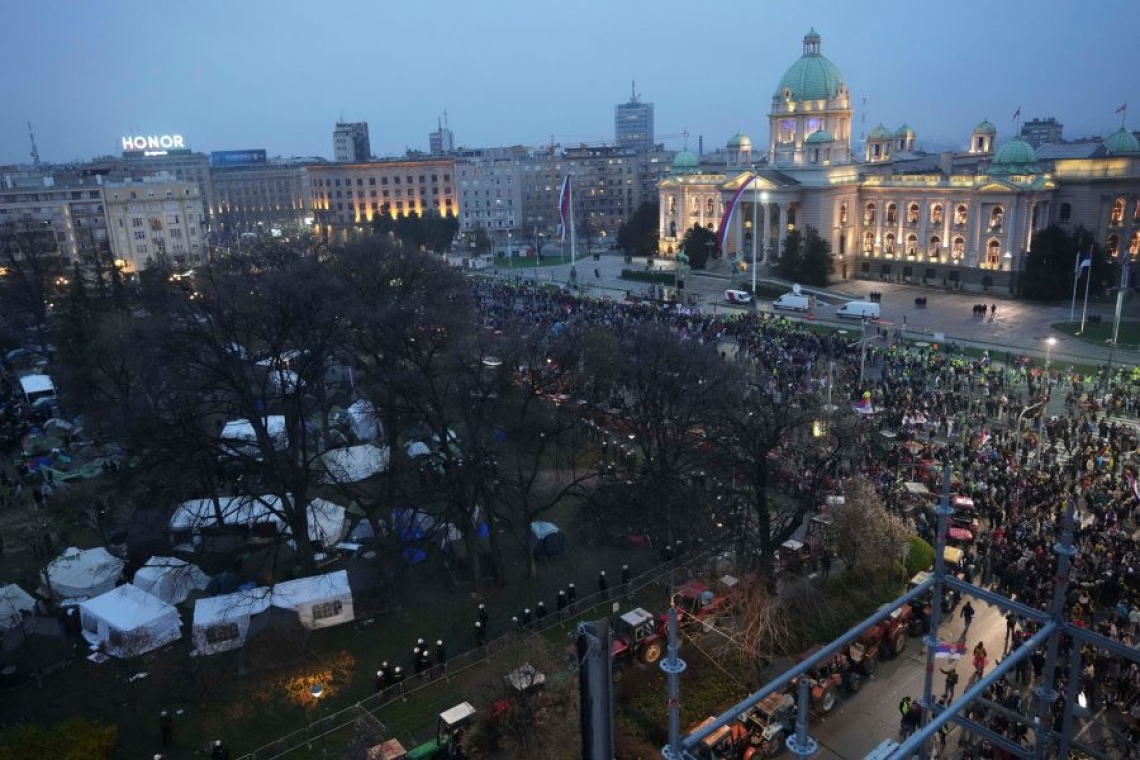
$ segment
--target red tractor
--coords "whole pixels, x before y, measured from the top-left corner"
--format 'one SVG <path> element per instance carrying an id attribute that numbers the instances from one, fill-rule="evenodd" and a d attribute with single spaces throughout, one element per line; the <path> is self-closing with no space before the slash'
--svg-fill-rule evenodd
<path id="1" fill-rule="evenodd" d="M 611 649 L 611 657 L 615 665 L 637 660 L 646 664 L 654 664 L 660 659 L 664 648 L 662 632 L 658 626 L 658 621 L 652 614 L 641 608 L 636 608 L 620 616 L 612 638 Z"/>
<path id="2" fill-rule="evenodd" d="M 692 629 L 713 623 L 724 607 L 725 597 L 719 595 L 701 580 L 691 579 L 681 586 L 673 593 L 671 603 L 677 610 L 678 626 L 683 629 Z M 668 612 L 659 618 L 660 633 L 667 634 Z"/>
<path id="3" fill-rule="evenodd" d="M 875 660 L 888 657 L 896 657 L 905 651 L 910 636 L 909 629 L 913 611 L 911 605 L 903 605 L 890 613 L 885 619 L 863 631 L 858 640 L 864 651 L 862 656 L 864 673 L 869 666 L 873 670 Z"/>
<path id="4" fill-rule="evenodd" d="M 846 650 L 833 655 L 804 674 L 809 680 L 812 707 L 818 712 L 827 713 L 834 707 L 840 690 L 853 694 L 861 688 L 865 675 L 860 669 L 859 663 L 854 660 Z M 821 649 L 823 645 L 816 645 L 803 653 L 799 658 L 801 662 L 813 655 Z M 793 686 L 798 682 L 798 678 L 792 681 Z"/>

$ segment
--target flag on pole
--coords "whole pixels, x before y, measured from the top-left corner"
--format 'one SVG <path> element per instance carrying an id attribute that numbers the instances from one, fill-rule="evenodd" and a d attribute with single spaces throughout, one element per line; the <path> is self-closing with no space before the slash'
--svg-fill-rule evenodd
<path id="1" fill-rule="evenodd" d="M 1126 251 L 1121 257 L 1122 261 L 1121 270 L 1121 279 L 1120 286 L 1122 289 L 1130 287 L 1130 269 L 1131 257 Z"/>
<path id="2" fill-rule="evenodd" d="M 961 658 L 965 653 L 965 641 L 958 641 L 956 642 L 945 642 L 941 643 L 936 647 L 935 654 L 935 658 Z"/>
<path id="3" fill-rule="evenodd" d="M 988 426 L 984 426 L 981 433 L 978 446 L 983 448 L 992 438 L 992 436 L 988 429 Z"/>
<path id="4" fill-rule="evenodd" d="M 861 399 L 852 405 L 852 410 L 860 414 L 869 415 L 874 414 L 875 410 L 872 404 L 871 398 L 869 393 L 865 393 Z"/>
<path id="5" fill-rule="evenodd" d="M 1020 116 L 1021 112 L 1021 108 L 1022 107 L 1018 106 L 1011 120 L 1017 120 Z"/>
<path id="6" fill-rule="evenodd" d="M 1140 484 L 1130 470 L 1125 469 L 1123 476 L 1126 483 L 1129 488 L 1131 493 L 1136 500 L 1140 501 Z"/>
<path id="7" fill-rule="evenodd" d="M 1127 103 L 1123 103 L 1118 109 L 1114 112 L 1118 114 L 1122 113 L 1126 113 Z"/>
<path id="8" fill-rule="evenodd" d="M 571 211 L 571 175 L 567 174 L 564 179 L 559 198 L 560 228 L 561 226 L 561 241 L 564 242 L 568 233 Z"/>
<path id="9" fill-rule="evenodd" d="M 1090 245 L 1089 252 L 1082 257 L 1080 250 L 1078 248 L 1077 259 L 1075 274 L 1079 276 L 1082 270 L 1091 267 L 1092 259 L 1092 249 Z"/>
<path id="10" fill-rule="evenodd" d="M 717 243 L 718 249 L 723 253 L 725 250 L 725 245 L 731 220 L 739 199 L 748 187 L 755 181 L 755 176 L 752 181 L 743 183 L 735 192 L 724 210 L 717 233 Z M 760 234 L 758 230 L 753 230 L 753 234 Z"/>

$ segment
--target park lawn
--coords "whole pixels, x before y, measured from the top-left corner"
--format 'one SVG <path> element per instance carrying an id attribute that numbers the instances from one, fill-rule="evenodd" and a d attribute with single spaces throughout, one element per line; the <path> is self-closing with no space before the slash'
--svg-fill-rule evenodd
<path id="1" fill-rule="evenodd" d="M 1105 346 L 1109 344 L 1112 338 L 1113 328 L 1113 320 L 1109 318 L 1098 324 L 1086 324 L 1083 333 L 1080 329 L 1080 323 L 1060 322 L 1051 324 L 1051 328 L 1090 344 Z M 1140 345 L 1140 321 L 1127 321 L 1121 320 L 1117 341 L 1118 347 L 1134 350 Z"/>
<path id="2" fill-rule="evenodd" d="M 498 270 L 527 269 L 558 266 L 570 263 L 570 256 L 554 256 L 544 255 L 539 257 L 515 257 L 509 258 L 497 255 L 494 260 L 494 265 Z M 577 260 L 581 262 L 584 257 L 580 255 Z"/>

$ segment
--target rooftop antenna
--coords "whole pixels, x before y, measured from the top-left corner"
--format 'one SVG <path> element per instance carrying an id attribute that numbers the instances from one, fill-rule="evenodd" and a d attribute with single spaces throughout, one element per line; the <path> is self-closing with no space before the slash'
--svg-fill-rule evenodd
<path id="1" fill-rule="evenodd" d="M 636 87 L 635 80 L 631 80 L 631 103 L 635 103 L 638 101 L 639 97 L 636 91 Z"/>
<path id="2" fill-rule="evenodd" d="M 866 130 L 865 129 L 867 108 L 866 110 L 867 96 L 863 94 L 862 98 L 861 129 L 860 141 L 865 143 Z"/>
<path id="3" fill-rule="evenodd" d="M 31 156 L 33 160 L 33 166 L 37 169 L 39 169 L 41 165 L 41 160 L 39 155 L 37 146 L 35 141 L 34 134 L 31 123 L 28 121 L 28 127 L 31 146 Z"/>
<path id="4" fill-rule="evenodd" d="M 448 114 L 446 108 L 443 113 L 443 122 L 444 126 L 449 128 L 448 118 Z"/>

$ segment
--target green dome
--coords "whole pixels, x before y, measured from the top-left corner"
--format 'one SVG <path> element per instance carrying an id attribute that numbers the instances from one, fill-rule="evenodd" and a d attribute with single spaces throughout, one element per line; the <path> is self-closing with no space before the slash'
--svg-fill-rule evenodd
<path id="1" fill-rule="evenodd" d="M 913 129 L 908 126 L 905 122 L 894 134 L 895 137 L 905 137 L 912 136 L 915 134 Z"/>
<path id="2" fill-rule="evenodd" d="M 1134 135 L 1123 127 L 1116 132 L 1108 137 L 1103 144 L 1105 149 L 1111 154 L 1125 154 L 1140 153 L 1140 143 Z"/>
<path id="3" fill-rule="evenodd" d="M 1015 137 L 1004 144 L 998 151 L 990 168 L 991 174 L 1029 174 L 1039 172 L 1035 151 L 1029 143 L 1019 137 Z"/>
<path id="4" fill-rule="evenodd" d="M 814 132 L 806 139 L 805 144 L 814 144 L 834 142 L 834 138 L 830 133 L 823 129 L 820 129 Z"/>
<path id="5" fill-rule="evenodd" d="M 788 69 L 781 80 L 774 97 L 781 100 L 786 96 L 795 101 L 814 100 L 827 100 L 836 96 L 845 82 L 838 68 L 828 59 L 820 54 L 820 36 L 813 29 L 804 38 L 804 55 Z"/>
<path id="6" fill-rule="evenodd" d="M 995 126 L 987 120 L 984 120 L 973 128 L 974 133 L 978 133 L 995 135 L 997 131 Z"/>
<path id="7" fill-rule="evenodd" d="M 892 133 L 881 123 L 873 129 L 867 139 L 888 139 L 892 137 Z"/>
<path id="8" fill-rule="evenodd" d="M 699 166 L 699 159 L 691 152 L 686 148 L 676 154 L 672 167 L 673 173 L 695 173 Z"/>
<path id="9" fill-rule="evenodd" d="M 752 143 L 749 137 L 738 131 L 728 140 L 727 147 L 730 149 L 738 149 L 744 146 L 751 147 Z"/>

